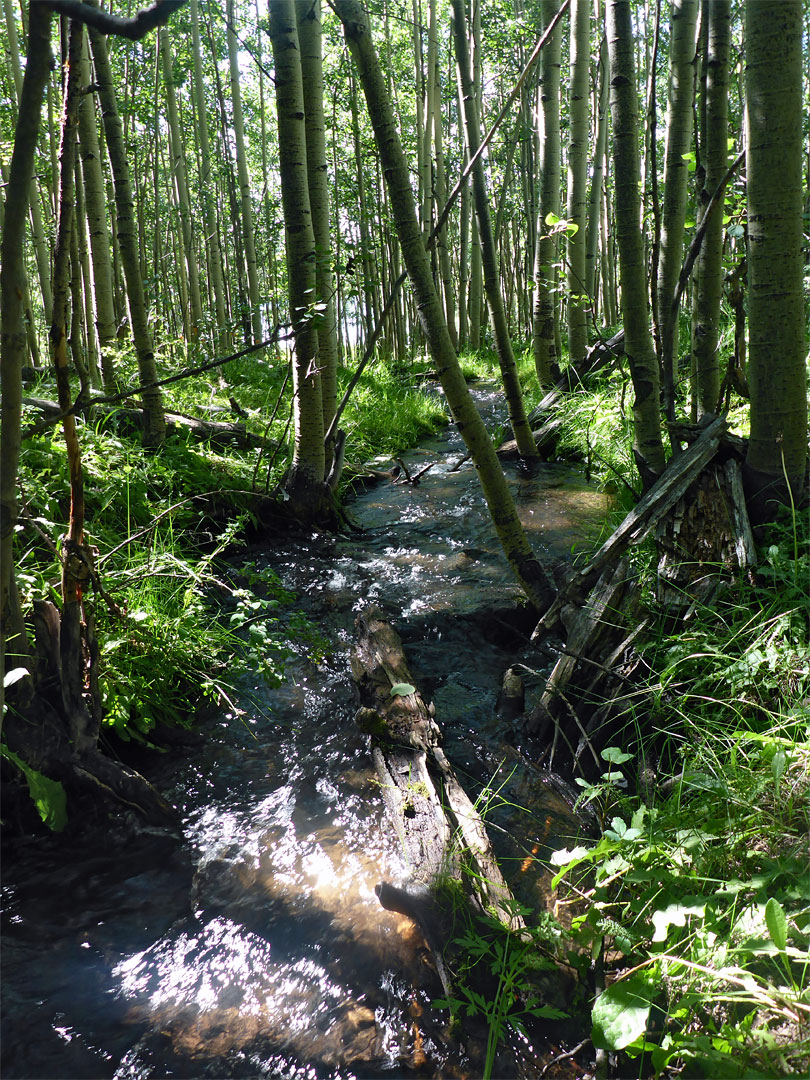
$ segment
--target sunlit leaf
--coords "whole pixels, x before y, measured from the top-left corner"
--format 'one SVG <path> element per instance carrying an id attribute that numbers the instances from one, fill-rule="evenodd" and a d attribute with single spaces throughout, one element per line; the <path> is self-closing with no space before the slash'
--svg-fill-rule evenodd
<path id="1" fill-rule="evenodd" d="M 5 689 L 15 684 L 29 674 L 27 667 L 17 667 L 9 670 L 4 676 L 3 683 Z"/>
<path id="2" fill-rule="evenodd" d="M 605 990 L 595 1002 L 592 1012 L 592 1038 L 594 1046 L 600 1049 L 619 1050 L 629 1045 L 645 1033 L 651 1005 L 649 999 L 650 987 L 639 978 L 632 977 L 615 983 Z"/>
<path id="3" fill-rule="evenodd" d="M 415 687 L 409 683 L 402 682 L 402 683 L 393 684 L 390 691 L 390 696 L 406 696 L 415 693 Z"/>
<path id="4" fill-rule="evenodd" d="M 771 896 L 765 907 L 765 920 L 771 940 L 779 950 L 785 950 L 787 943 L 787 921 L 785 912 L 780 902 Z"/>

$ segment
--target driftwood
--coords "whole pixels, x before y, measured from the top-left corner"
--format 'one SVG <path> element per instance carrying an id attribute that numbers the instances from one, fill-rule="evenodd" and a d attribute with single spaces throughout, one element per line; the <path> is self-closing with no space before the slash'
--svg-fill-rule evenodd
<path id="1" fill-rule="evenodd" d="M 244 424 L 210 420 L 202 420 L 172 412 L 166 412 L 167 433 L 185 433 L 203 441 L 209 441 L 218 445 L 235 446 L 241 449 L 266 448 L 276 445 L 272 441 L 247 430 Z M 114 418 L 136 430 L 142 428 L 143 414 L 139 409 L 119 406 L 107 406 L 94 404 L 92 398 L 75 411 L 81 415 L 103 416 Z M 40 411 L 48 418 L 58 417 L 61 413 L 59 403 L 46 399 L 37 397 L 24 397 L 23 404 Z"/>
<path id="2" fill-rule="evenodd" d="M 500 871 L 482 820 L 459 782 L 441 746 L 441 734 L 434 717 L 434 707 L 426 703 L 412 682 L 399 636 L 373 605 L 357 616 L 358 644 L 350 661 L 362 704 L 355 718 L 362 730 L 371 736 L 372 754 L 389 818 L 397 832 L 411 877 L 405 889 L 382 883 L 376 891 L 383 905 L 406 914 L 419 924 L 436 959 L 438 972 L 446 988 L 450 988 L 444 957 L 451 931 L 435 887 L 452 880 L 462 885 L 473 912 L 494 914 L 511 930 L 523 929 L 510 891 Z"/>

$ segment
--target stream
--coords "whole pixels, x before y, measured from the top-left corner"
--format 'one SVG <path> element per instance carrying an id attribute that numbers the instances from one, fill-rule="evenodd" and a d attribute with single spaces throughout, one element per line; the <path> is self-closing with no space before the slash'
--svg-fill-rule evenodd
<path id="1" fill-rule="evenodd" d="M 501 675 L 517 659 L 535 671 L 538 686 L 554 655 L 527 648 L 530 625 L 518 607 L 519 593 L 498 546 L 471 464 L 455 469 L 465 450 L 453 426 L 403 457 L 412 475 L 429 465 L 418 485 L 383 483 L 359 492 L 346 506 L 354 522 L 366 531 L 356 536 L 315 536 L 283 550 L 252 550 L 248 558 L 275 570 L 331 644 L 324 660 L 293 656 L 281 687 L 247 679 L 235 703 L 203 722 L 204 743 L 153 761 L 147 775 L 182 813 L 184 843 L 124 820 L 83 839 L 40 837 L 14 841 L 4 859 L 2 964 L 4 1078 L 49 1078 L 276 1077 L 292 1080 L 471 1075 L 463 1053 L 448 1033 L 448 1014 L 430 1005 L 442 993 L 421 933 L 408 918 L 381 908 L 373 889 L 379 882 L 406 883 L 409 874 L 385 815 L 366 740 L 353 723 L 356 703 L 348 665 L 357 611 L 371 601 L 380 606 L 402 636 L 409 666 L 426 699 L 433 699 L 449 759 L 473 799 L 490 784 L 488 823 L 506 876 L 519 898 L 541 909 L 549 902 L 547 881 L 529 854 L 541 859 L 575 831 L 577 822 L 554 777 L 530 767 L 510 744 L 509 724 L 495 716 Z M 507 466 L 514 496 L 537 553 L 549 566 L 564 559 L 602 524 L 607 504 L 571 466 L 546 464 L 530 479 Z M 509 1075 L 535 1077 L 550 1048 L 526 1041 Z M 500 398 L 493 388 L 476 389 L 479 406 L 494 427 Z"/>

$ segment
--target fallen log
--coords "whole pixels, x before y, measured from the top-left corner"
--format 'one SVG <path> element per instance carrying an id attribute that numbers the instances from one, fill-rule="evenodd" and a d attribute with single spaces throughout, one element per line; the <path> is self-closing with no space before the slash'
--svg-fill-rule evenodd
<path id="1" fill-rule="evenodd" d="M 210 420 L 203 420 L 173 412 L 166 412 L 167 433 L 184 433 L 201 440 L 224 446 L 235 446 L 240 449 L 271 448 L 275 446 L 274 442 L 247 430 L 244 424 Z M 133 430 L 141 430 L 143 423 L 143 415 L 140 409 L 127 407 L 96 405 L 92 399 L 76 408 L 77 415 L 104 416 L 127 425 Z M 62 414 L 58 403 L 47 399 L 35 397 L 23 397 L 23 405 L 37 409 L 47 418 L 55 418 Z"/>
<path id="2" fill-rule="evenodd" d="M 512 895 L 499 869 L 485 827 L 441 747 L 441 734 L 434 717 L 434 707 L 426 703 L 412 682 L 399 636 L 374 605 L 361 612 L 356 621 L 359 639 L 350 661 L 362 704 L 355 721 L 371 737 L 373 758 L 388 813 L 399 837 L 411 877 L 414 897 L 422 896 L 440 882 L 451 878 L 462 884 L 474 909 L 496 915 L 507 928 L 516 929 L 522 926 Z"/>

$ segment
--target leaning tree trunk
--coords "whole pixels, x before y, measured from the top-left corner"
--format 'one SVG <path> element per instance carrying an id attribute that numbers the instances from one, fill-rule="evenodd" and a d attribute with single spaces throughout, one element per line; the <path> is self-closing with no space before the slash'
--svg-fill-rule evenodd
<path id="1" fill-rule="evenodd" d="M 0 669 L 4 676 L 6 657 L 11 666 L 17 667 L 25 650 L 25 636 L 22 624 L 9 603 L 9 594 L 15 592 L 13 584 L 13 544 L 18 517 L 17 484 L 21 439 L 22 383 L 21 375 L 27 349 L 27 336 L 24 321 L 24 234 L 35 153 L 40 127 L 42 101 L 51 65 L 51 12 L 44 5 L 33 4 L 30 11 L 27 61 L 19 97 L 19 108 L 4 208 L 4 225 L 0 250 L 0 371 L 2 391 L 2 425 L 0 429 Z M 3 714 L 3 689 L 0 685 L 0 719 Z"/>
<path id="2" fill-rule="evenodd" d="M 550 588 L 546 575 L 533 553 L 519 519 L 504 475 L 482 419 L 470 395 L 448 333 L 442 306 L 432 278 L 431 267 L 417 218 L 408 165 L 400 142 L 397 122 L 369 31 L 367 16 L 356 0 L 335 0 L 334 7 L 343 24 L 345 36 L 362 82 L 377 145 L 387 182 L 392 212 L 404 259 L 412 285 L 421 322 L 450 409 L 475 463 L 494 524 L 505 554 L 527 597 L 538 608 L 544 607 Z"/>
<path id="3" fill-rule="evenodd" d="M 270 32 L 274 59 L 280 171 L 285 228 L 289 302 L 294 341 L 293 375 L 295 432 L 293 462 L 285 486 L 297 516 L 310 519 L 320 517 L 324 495 L 325 464 L 324 431 L 315 304 L 317 299 L 316 248 L 309 197 L 304 98 L 300 52 L 294 0 L 270 0 Z"/>
<path id="4" fill-rule="evenodd" d="M 46 323 L 51 319 L 52 298 L 51 273 L 48 244 L 43 226 L 36 179 L 32 162 L 32 168 L 29 177 L 30 193 L 28 209 L 31 223 L 31 236 L 34 248 L 40 286 L 40 290 Z M 11 70 L 17 97 L 20 102 L 23 76 L 16 31 L 16 24 L 11 0 L 4 0 L 5 15 L 7 30 L 7 43 L 11 64 Z"/>
<path id="5" fill-rule="evenodd" d="M 571 10 L 569 103 L 568 181 L 567 218 L 569 225 L 577 228 L 568 230 L 566 243 L 568 263 L 567 277 L 568 293 L 568 328 L 569 362 L 574 366 L 580 364 L 584 358 L 588 345 L 586 283 L 586 223 L 587 201 L 589 78 L 590 64 L 590 0 L 573 0 Z"/>
<path id="6" fill-rule="evenodd" d="M 802 1 L 796 0 L 747 0 L 745 10 L 749 321 L 749 373 L 751 430 L 745 468 L 747 493 L 756 517 L 772 518 L 775 503 L 794 504 L 804 486 L 807 455 L 807 406 L 805 360 L 807 349 L 802 287 Z"/>
<path id="7" fill-rule="evenodd" d="M 625 348 L 634 388 L 634 456 L 644 487 L 648 488 L 663 471 L 665 464 L 659 409 L 659 371 L 649 325 L 646 270 L 643 239 L 640 227 L 639 160 L 637 125 L 638 106 L 630 0 L 607 0 L 607 33 L 610 64 L 611 103 L 614 157 L 615 219 L 619 254 L 622 316 L 625 333 Z"/>
<path id="8" fill-rule="evenodd" d="M 534 256 L 534 275 L 535 283 L 532 324 L 532 341 L 536 372 L 541 388 L 549 390 L 556 380 L 555 369 L 559 363 L 555 326 L 556 295 L 555 282 L 556 240 L 546 219 L 551 215 L 558 216 L 560 207 L 560 105 L 559 98 L 562 34 L 559 24 L 541 54 L 539 104 L 541 115 L 538 124 L 542 132 L 539 153 L 540 195 L 536 245 Z M 559 0 L 543 0 L 543 24 L 548 25 L 559 10 Z"/>
<path id="9" fill-rule="evenodd" d="M 89 32 L 98 91 L 115 194 L 118 241 L 125 280 L 133 341 L 137 355 L 144 419 L 143 445 L 154 450 L 165 442 L 165 419 L 162 394 L 159 388 L 153 385 L 158 380 L 152 336 L 149 328 L 146 304 L 140 267 L 139 239 L 123 130 L 113 83 L 106 38 L 97 30 L 90 28 Z"/>
<path id="10" fill-rule="evenodd" d="M 509 333 L 499 278 L 497 254 L 490 213 L 483 159 L 478 155 L 473 166 L 473 196 L 482 254 L 483 278 L 511 426 L 521 458 L 528 462 L 537 462 L 539 456 L 525 411 L 523 397 Z M 477 155 L 481 142 L 478 112 L 473 91 L 463 0 L 452 0 L 455 49 L 464 104 L 467 153 L 471 159 Z"/>
<path id="11" fill-rule="evenodd" d="M 671 309 L 682 261 L 687 192 L 688 166 L 686 157 L 691 141 L 693 122 L 692 115 L 698 0 L 674 0 L 671 15 L 672 19 L 664 186 L 657 288 L 657 309 L 662 338 L 662 369 L 665 402 L 668 419 L 674 419 L 674 410 L 677 360 L 678 322 Z"/>
<path id="12" fill-rule="evenodd" d="M 698 417 L 717 412 L 720 389 L 720 368 L 718 356 L 720 309 L 722 296 L 723 262 L 723 215 L 720 206 L 708 221 L 696 268 L 696 291 L 692 337 L 693 360 Z M 708 7 L 708 30 L 706 63 L 705 139 L 701 147 L 702 161 L 705 170 L 703 191 L 699 193 L 700 209 L 703 210 L 726 173 L 728 162 L 728 98 L 731 8 L 730 0 L 714 0 Z"/>

